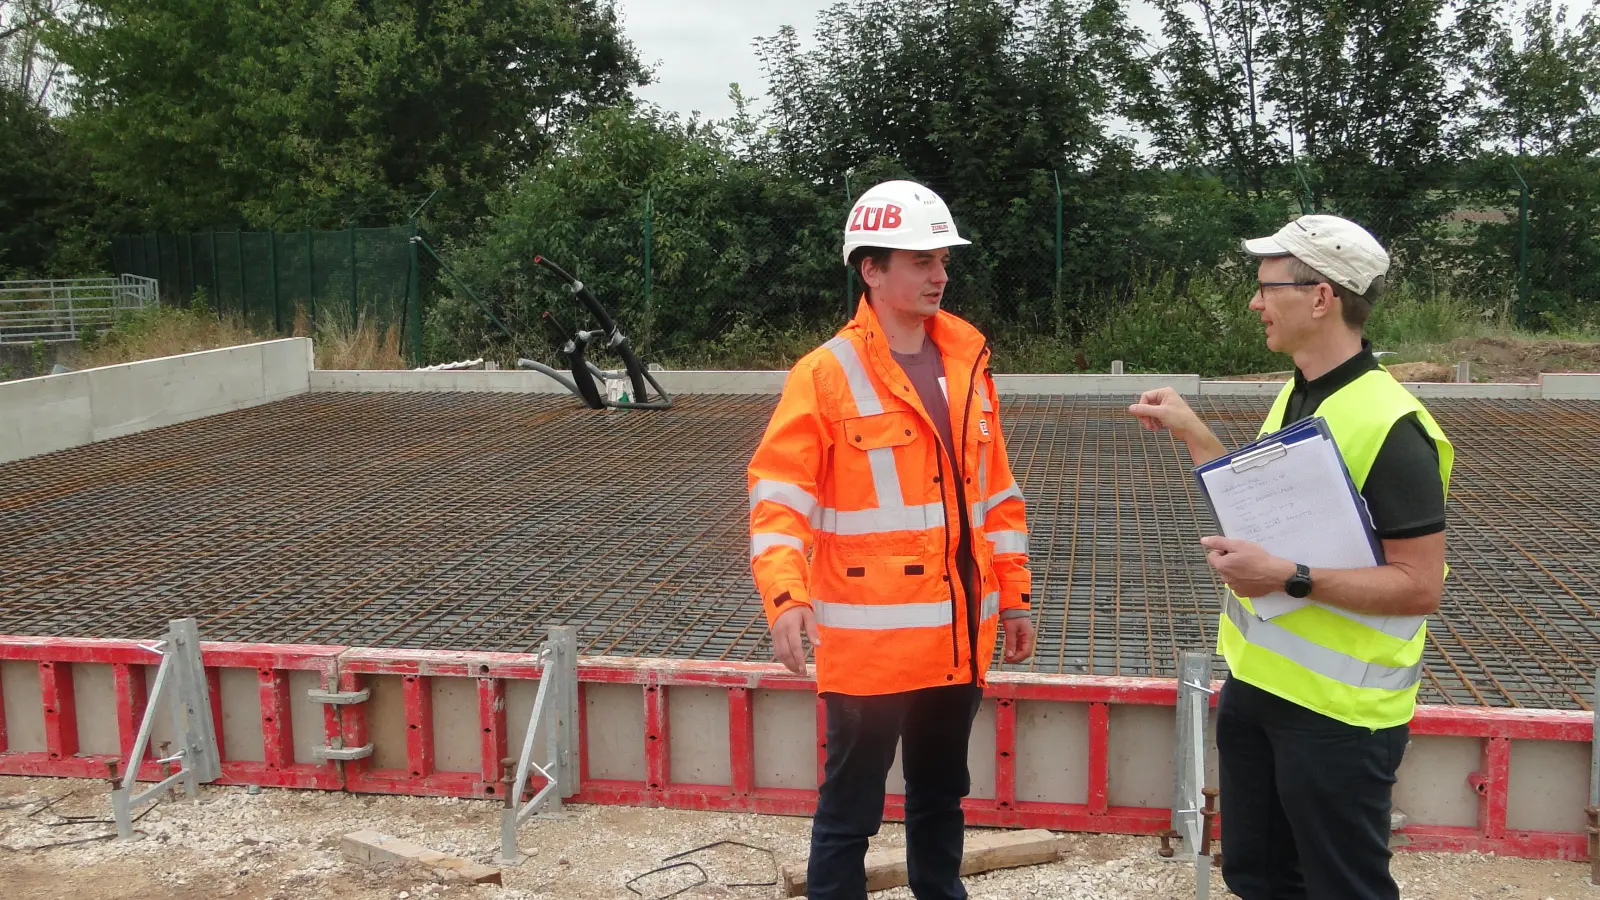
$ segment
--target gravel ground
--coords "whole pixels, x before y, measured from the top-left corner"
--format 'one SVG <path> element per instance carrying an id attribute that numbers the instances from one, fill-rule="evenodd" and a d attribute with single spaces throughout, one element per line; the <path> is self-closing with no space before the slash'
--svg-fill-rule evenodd
<path id="1" fill-rule="evenodd" d="M 106 823 L 62 824 L 62 816 L 110 816 L 105 782 L 0 777 L 0 894 L 7 898 L 143 898 L 267 900 L 337 897 L 343 900 L 602 900 L 656 900 L 699 879 L 691 869 L 663 872 L 626 885 L 670 856 L 718 841 L 735 840 L 769 849 L 773 854 L 728 845 L 694 854 L 709 880 L 679 897 L 767 898 L 775 895 L 773 886 L 730 886 L 776 879 L 775 865 L 803 861 L 809 826 L 808 819 L 611 807 L 569 807 L 564 820 L 529 822 L 518 834 L 528 862 L 504 869 L 504 887 L 455 884 L 415 868 L 351 863 L 339 852 L 340 835 L 368 828 L 491 865 L 498 850 L 498 807 L 486 801 L 373 796 L 266 789 L 252 796 L 242 788 L 206 787 L 197 798 L 160 804 L 136 826 L 145 836 L 133 842 L 100 841 L 52 848 L 40 845 L 115 831 Z M 990 873 L 966 879 L 973 900 L 1193 898 L 1192 867 L 1158 858 L 1155 839 L 1068 834 L 1066 858 L 1057 863 Z M 1393 866 L 1407 900 L 1482 898 L 1600 900 L 1600 890 L 1586 884 L 1586 865 L 1462 855 L 1400 853 Z M 902 845 L 903 829 L 887 823 L 875 846 Z M 881 900 L 913 900 L 909 889 L 900 888 L 872 895 Z M 1231 897 L 1217 878 L 1211 896 Z"/>

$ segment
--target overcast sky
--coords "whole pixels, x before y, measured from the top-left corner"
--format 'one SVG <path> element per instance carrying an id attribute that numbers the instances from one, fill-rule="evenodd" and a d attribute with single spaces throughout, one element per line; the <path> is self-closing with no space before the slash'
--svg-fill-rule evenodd
<path id="1" fill-rule="evenodd" d="M 725 118 L 733 112 L 727 97 L 730 83 L 737 81 L 746 97 L 755 99 L 765 94 L 766 86 L 753 41 L 776 34 L 784 24 L 796 26 L 803 46 L 810 46 L 818 13 L 836 0 L 619 0 L 625 33 L 635 44 L 643 62 L 655 70 L 655 83 L 637 92 L 641 98 L 686 115 L 697 110 L 706 118 Z M 1137 0 L 1129 16 L 1134 23 L 1153 35 L 1160 22 L 1149 8 Z"/>

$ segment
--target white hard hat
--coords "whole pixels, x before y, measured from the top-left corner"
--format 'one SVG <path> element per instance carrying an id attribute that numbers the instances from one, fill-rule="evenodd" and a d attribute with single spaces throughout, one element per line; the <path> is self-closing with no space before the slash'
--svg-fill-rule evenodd
<path id="1" fill-rule="evenodd" d="M 911 250 L 929 250 L 943 247 L 967 245 L 971 242 L 960 237 L 947 205 L 936 193 L 922 185 L 907 180 L 895 180 L 878 184 L 862 195 L 854 204 L 845 225 L 842 255 L 847 265 L 853 251 L 861 247 L 875 247 Z"/>
<path id="2" fill-rule="evenodd" d="M 1370 232 L 1352 221 L 1332 215 L 1314 214 L 1302 216 L 1285 226 L 1272 236 L 1243 241 L 1243 249 L 1249 254 L 1260 257 L 1294 256 L 1332 281 L 1360 295 L 1365 294 L 1376 277 L 1386 274 L 1390 264 L 1389 255 Z"/>

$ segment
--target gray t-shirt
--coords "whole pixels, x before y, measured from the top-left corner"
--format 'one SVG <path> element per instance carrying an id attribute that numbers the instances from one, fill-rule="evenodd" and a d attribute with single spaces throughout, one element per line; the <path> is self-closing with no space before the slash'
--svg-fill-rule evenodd
<path id="1" fill-rule="evenodd" d="M 931 338 L 925 338 L 921 350 L 914 354 L 904 354 L 891 351 L 892 356 L 906 373 L 925 408 L 935 424 L 950 459 L 957 459 L 947 396 L 943 381 L 945 375 L 941 354 Z M 967 498 L 961 479 L 952 477 L 944 480 L 955 487 L 960 514 L 960 539 L 957 554 L 958 570 L 972 600 L 968 610 L 969 626 L 975 639 L 978 611 L 978 589 L 972 550 Z"/>
<path id="2" fill-rule="evenodd" d="M 946 392 L 943 385 L 944 371 L 942 358 L 937 347 L 930 338 L 925 338 L 921 350 L 914 354 L 907 354 L 891 351 L 893 357 L 906 373 L 919 397 L 938 429 L 946 450 L 952 459 L 955 455 L 952 428 Z"/>

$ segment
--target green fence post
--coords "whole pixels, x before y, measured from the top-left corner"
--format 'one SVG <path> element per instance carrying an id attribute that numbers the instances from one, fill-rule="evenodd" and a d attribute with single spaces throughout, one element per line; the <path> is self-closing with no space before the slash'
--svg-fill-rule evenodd
<path id="1" fill-rule="evenodd" d="M 283 334 L 283 320 L 278 283 L 278 275 L 276 263 L 276 247 L 275 226 L 269 226 L 269 256 L 270 282 L 275 331 L 279 336 Z"/>
<path id="2" fill-rule="evenodd" d="M 306 231 L 308 310 L 310 326 L 314 334 L 317 318 L 315 292 L 314 267 L 314 250 L 313 233 L 308 224 Z"/>
<path id="3" fill-rule="evenodd" d="M 849 321 L 853 317 L 856 292 L 856 285 L 855 281 L 856 273 L 854 266 L 849 266 L 847 270 L 847 292 L 845 297 L 844 310 L 845 320 Z M 844 178 L 847 196 L 846 201 L 846 219 L 848 220 L 854 200 L 854 196 L 851 187 L 851 181 L 850 172 L 846 171 Z"/>
<path id="4" fill-rule="evenodd" d="M 357 264 L 355 227 L 352 220 L 347 223 L 348 227 L 350 274 L 350 328 L 352 332 L 355 330 L 358 316 Z"/>
<path id="5" fill-rule="evenodd" d="M 1518 309 L 1513 321 L 1522 322 L 1527 314 L 1527 288 L 1528 228 L 1529 186 L 1513 162 L 1511 168 L 1521 185 L 1519 211 L 1518 301 Z"/>
<path id="6" fill-rule="evenodd" d="M 418 244 L 420 237 L 416 222 L 413 218 L 411 225 L 411 233 L 408 245 L 409 252 L 408 317 L 412 340 L 412 364 L 416 367 L 422 366 L 422 345 L 420 303 L 420 258 Z"/>
<path id="7" fill-rule="evenodd" d="M 643 267 L 644 333 L 640 352 L 648 354 L 653 325 L 652 288 L 653 205 L 651 191 L 646 191 L 643 230 Z"/>
<path id="8" fill-rule="evenodd" d="M 1055 210 L 1055 280 L 1056 325 L 1058 337 L 1064 332 L 1065 315 L 1062 279 L 1063 275 L 1064 230 L 1063 199 L 1058 172 L 1052 169 L 1056 195 Z"/>
<path id="9" fill-rule="evenodd" d="M 211 275 L 211 289 L 212 295 L 211 302 L 213 310 L 220 319 L 222 304 L 220 294 L 217 232 L 213 230 L 209 233 L 210 243 Z"/>
<path id="10" fill-rule="evenodd" d="M 185 244 L 188 250 L 189 263 L 188 288 L 185 294 L 185 307 L 192 306 L 192 300 L 196 285 L 195 259 L 194 248 L 194 233 L 190 232 L 185 235 Z"/>
<path id="11" fill-rule="evenodd" d="M 1302 214 L 1310 215 L 1314 210 L 1314 202 L 1310 186 L 1299 164 L 1295 163 L 1294 167 L 1303 189 L 1301 200 Z"/>
<path id="12" fill-rule="evenodd" d="M 163 262 L 163 256 L 160 241 L 159 232 L 155 232 L 152 236 L 156 246 L 156 276 L 158 283 L 158 298 L 168 287 L 164 276 L 165 272 Z"/>
<path id="13" fill-rule="evenodd" d="M 239 310 L 241 317 L 245 319 L 247 326 L 251 324 L 246 298 L 245 260 L 243 251 L 242 232 L 242 225 L 236 232 L 236 258 L 238 277 L 238 296 Z"/>

